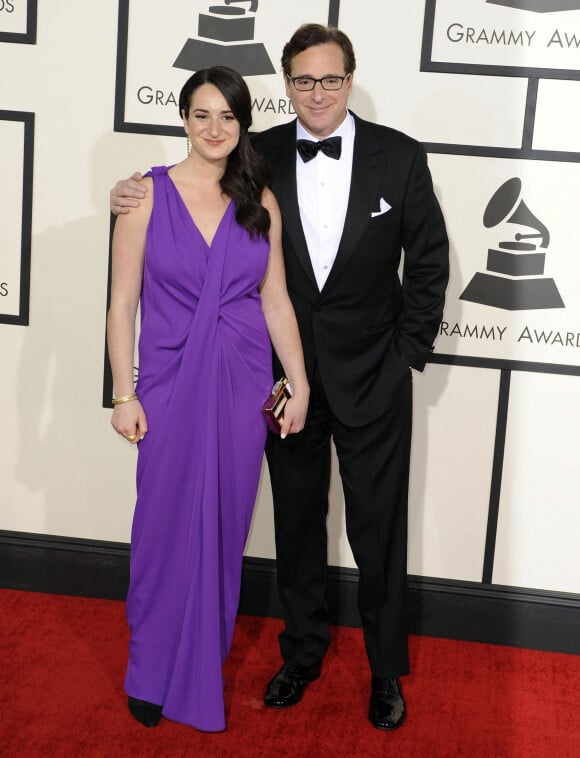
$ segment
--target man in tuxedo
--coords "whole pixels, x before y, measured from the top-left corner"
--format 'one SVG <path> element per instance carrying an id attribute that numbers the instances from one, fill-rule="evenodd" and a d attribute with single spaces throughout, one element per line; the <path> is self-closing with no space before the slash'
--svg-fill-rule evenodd
<path id="1" fill-rule="evenodd" d="M 270 433 L 266 451 L 273 491 L 278 585 L 285 627 L 279 638 L 283 665 L 265 689 L 265 705 L 284 709 L 299 702 L 308 684 L 319 677 L 330 638 L 327 602 L 327 518 L 330 475 L 330 440 L 334 439 L 344 492 L 347 534 L 359 571 L 358 601 L 371 675 L 368 719 L 378 729 L 392 729 L 404 722 L 405 706 L 398 677 L 409 672 L 405 607 L 407 548 L 407 504 L 412 408 L 411 368 L 423 370 L 441 319 L 448 274 L 448 239 L 421 144 L 396 130 L 362 120 L 347 109 L 355 68 L 355 57 L 349 37 L 336 28 L 307 23 L 298 29 L 283 49 L 282 64 L 286 90 L 298 119 L 255 136 L 254 147 L 268 159 L 272 187 L 281 209 L 287 286 L 297 316 L 311 388 L 310 407 L 304 431 L 283 439 Z M 136 182 L 120 182 L 112 192 L 112 211 L 122 212 L 138 194 Z M 402 250 L 405 256 L 401 279 L 398 273 Z M 275 378 L 283 372 L 275 356 Z"/>

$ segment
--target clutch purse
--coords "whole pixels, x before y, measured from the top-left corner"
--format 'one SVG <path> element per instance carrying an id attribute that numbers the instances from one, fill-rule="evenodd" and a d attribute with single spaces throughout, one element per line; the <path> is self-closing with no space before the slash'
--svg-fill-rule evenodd
<path id="1" fill-rule="evenodd" d="M 274 385 L 269 396 L 262 407 L 262 412 L 271 431 L 279 435 L 280 432 L 280 421 L 283 416 L 286 403 L 293 395 L 292 388 L 286 377 L 282 377 Z"/>

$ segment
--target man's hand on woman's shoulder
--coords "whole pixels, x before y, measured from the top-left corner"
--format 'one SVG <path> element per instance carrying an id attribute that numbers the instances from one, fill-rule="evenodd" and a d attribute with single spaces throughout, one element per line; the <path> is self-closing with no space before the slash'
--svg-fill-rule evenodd
<path id="1" fill-rule="evenodd" d="M 119 180 L 110 192 L 110 210 L 115 215 L 126 214 L 131 207 L 138 207 L 141 201 L 145 196 L 146 192 L 146 188 L 145 184 L 141 182 L 142 176 L 140 172 L 135 172 L 129 179 Z"/>

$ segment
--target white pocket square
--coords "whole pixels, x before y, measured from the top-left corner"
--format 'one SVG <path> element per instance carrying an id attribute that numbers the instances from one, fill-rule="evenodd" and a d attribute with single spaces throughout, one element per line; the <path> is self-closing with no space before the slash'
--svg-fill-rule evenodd
<path id="1" fill-rule="evenodd" d="M 392 207 L 389 203 L 385 201 L 385 199 L 381 197 L 380 199 L 379 206 L 380 210 L 371 213 L 371 218 L 373 218 L 384 214 L 388 212 Z"/>

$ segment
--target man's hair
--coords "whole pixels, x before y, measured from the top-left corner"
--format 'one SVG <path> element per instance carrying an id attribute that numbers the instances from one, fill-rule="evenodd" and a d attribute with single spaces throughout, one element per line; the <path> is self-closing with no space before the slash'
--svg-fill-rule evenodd
<path id="1" fill-rule="evenodd" d="M 291 76 L 291 61 L 295 56 L 311 47 L 331 42 L 338 44 L 342 51 L 344 60 L 345 74 L 352 74 L 356 66 L 355 56 L 352 44 L 347 35 L 335 27 L 325 26 L 318 24 L 305 24 L 299 27 L 284 47 L 281 61 L 284 75 Z"/>

